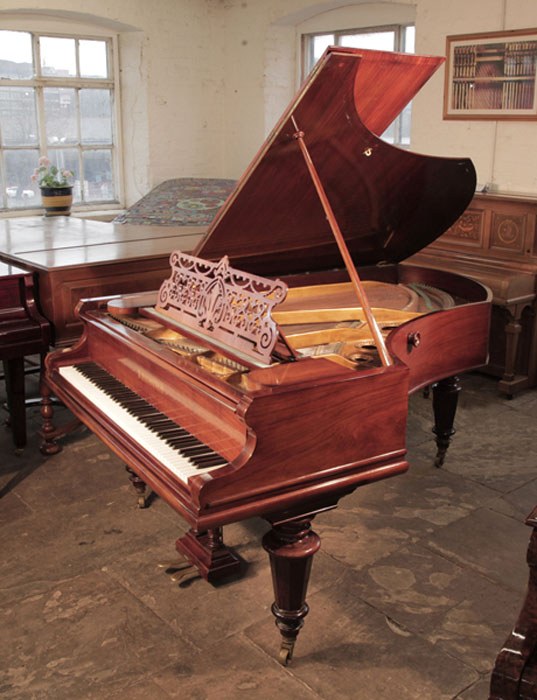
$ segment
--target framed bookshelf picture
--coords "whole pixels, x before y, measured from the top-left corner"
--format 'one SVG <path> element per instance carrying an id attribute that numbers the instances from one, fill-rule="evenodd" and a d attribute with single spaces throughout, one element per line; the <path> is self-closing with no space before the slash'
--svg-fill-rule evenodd
<path id="1" fill-rule="evenodd" d="M 537 29 L 528 29 L 468 35 L 448 36 L 446 48 L 447 62 L 446 66 L 443 115 L 445 119 L 537 120 L 537 85 L 536 76 L 537 54 Z"/>

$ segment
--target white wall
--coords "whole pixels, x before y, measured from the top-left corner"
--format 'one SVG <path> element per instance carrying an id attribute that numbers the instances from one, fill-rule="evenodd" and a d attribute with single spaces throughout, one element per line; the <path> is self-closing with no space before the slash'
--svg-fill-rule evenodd
<path id="1" fill-rule="evenodd" d="M 164 179 L 183 176 L 239 177 L 298 87 L 299 36 L 302 31 L 367 26 L 381 22 L 404 21 L 415 16 L 417 53 L 445 54 L 445 35 L 533 27 L 537 27 L 537 0 L 401 0 L 397 3 L 350 0 L 169 0 L 91 0 L 70 0 L 68 7 L 58 0 L 0 0 L 0 27 L 25 28 L 32 15 L 61 31 L 67 26 L 91 26 L 118 33 L 121 69 L 121 92 L 126 204 L 130 204 Z M 443 155 L 469 155 L 475 161 L 479 182 L 490 182 L 502 190 L 537 194 L 537 122 L 447 121 L 442 119 L 443 69 L 439 70 L 414 101 L 413 112 L 412 150 Z M 56 24 L 59 15 L 65 24 Z"/>
<path id="2" fill-rule="evenodd" d="M 421 152 L 449 155 L 470 155 L 477 169 L 479 182 L 490 183 L 497 189 L 502 191 L 537 194 L 537 121 L 455 121 L 442 119 L 442 105 L 444 85 L 443 69 L 430 82 L 415 102 L 416 107 L 413 113 L 412 148 Z M 417 8 L 416 35 L 416 52 L 421 53 L 440 53 L 445 55 L 445 35 L 483 32 L 537 27 L 537 2 L 533 0 L 481 0 L 475 3 L 464 0 L 451 0 L 445 3 L 434 0 L 419 0 Z"/>
<path id="3" fill-rule="evenodd" d="M 297 86 L 300 55 L 298 37 L 303 32 L 373 26 L 378 23 L 403 22 L 416 18 L 416 53 L 445 55 L 447 35 L 537 27 L 537 1 L 533 0 L 424 0 L 372 3 L 359 0 L 312 2 L 308 0 L 249 0 L 247 8 L 238 0 L 228 2 L 226 11 L 235 27 L 239 28 L 247 11 L 257 18 L 256 33 L 258 37 L 264 23 L 265 39 L 264 85 L 260 87 L 258 69 L 254 64 L 255 77 L 246 65 L 241 74 L 243 91 L 252 99 L 265 103 L 265 123 L 255 122 L 256 138 L 262 127 L 265 134 L 288 102 Z M 411 148 L 417 152 L 450 156 L 471 156 L 477 169 L 479 183 L 490 183 L 498 190 L 537 195 L 537 121 L 456 121 L 442 119 L 444 80 L 443 66 L 423 89 L 413 103 Z M 244 148 L 225 157 L 232 175 L 236 175 L 246 163 L 250 143 L 246 139 Z M 226 104 L 227 120 L 240 123 L 241 105 Z M 284 58 L 277 63 L 269 47 L 277 43 Z"/>
<path id="4" fill-rule="evenodd" d="M 67 11 L 65 3 L 57 0 L 0 0 L 0 28 L 23 29 L 100 34 L 113 33 L 118 35 L 120 66 L 121 115 L 124 157 L 123 165 L 127 205 L 133 203 L 154 185 L 170 177 L 191 176 L 225 175 L 223 142 L 226 138 L 223 113 L 224 67 L 221 55 L 225 45 L 225 34 L 218 22 L 225 16 L 221 8 L 205 0 L 115 0 L 111 2 L 107 0 L 70 0 Z"/>

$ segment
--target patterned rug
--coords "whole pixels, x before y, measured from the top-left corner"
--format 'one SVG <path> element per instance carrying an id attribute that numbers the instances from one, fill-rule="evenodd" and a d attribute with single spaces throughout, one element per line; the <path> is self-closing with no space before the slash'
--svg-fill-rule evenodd
<path id="1" fill-rule="evenodd" d="M 235 179 L 179 178 L 165 181 L 156 187 L 130 207 L 125 212 L 114 219 L 114 223 L 148 224 L 168 226 L 176 225 L 206 225 L 210 224 L 236 183 Z"/>

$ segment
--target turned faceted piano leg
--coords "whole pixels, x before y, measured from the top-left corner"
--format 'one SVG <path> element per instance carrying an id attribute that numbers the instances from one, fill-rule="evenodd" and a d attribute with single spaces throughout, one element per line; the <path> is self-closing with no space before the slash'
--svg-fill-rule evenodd
<path id="1" fill-rule="evenodd" d="M 311 530 L 311 517 L 279 523 L 272 522 L 272 529 L 263 537 L 263 547 L 269 553 L 275 598 L 272 610 L 282 637 L 279 659 L 283 665 L 287 665 L 292 658 L 295 642 L 309 609 L 305 600 L 313 556 L 320 548 L 320 538 Z"/>
<path id="2" fill-rule="evenodd" d="M 461 389 L 460 381 L 457 375 L 440 381 L 433 386 L 433 407 L 435 422 L 433 430 L 436 436 L 437 452 L 435 463 L 435 467 L 441 467 L 444 462 L 445 456 L 455 430 L 453 426 L 457 407 L 459 393 Z"/>
<path id="3" fill-rule="evenodd" d="M 125 468 L 129 475 L 129 479 L 137 493 L 137 502 L 139 508 L 146 508 L 146 485 L 144 481 L 130 468 L 127 465 Z"/>
<path id="4" fill-rule="evenodd" d="M 57 443 L 55 439 L 57 436 L 57 431 L 52 421 L 54 411 L 51 397 L 51 393 L 47 383 L 42 377 L 40 382 L 41 404 L 40 410 L 43 421 L 39 434 L 42 439 L 40 450 L 44 455 L 53 455 L 59 452 L 61 448 Z"/>
<path id="5" fill-rule="evenodd" d="M 44 371 L 42 367 L 40 384 L 41 404 L 40 410 L 43 421 L 41 428 L 38 433 L 42 440 L 40 447 L 40 451 L 45 455 L 53 455 L 59 452 L 63 448 L 57 443 L 57 439 L 69 434 L 81 426 L 81 422 L 76 418 L 68 421 L 56 428 L 52 421 L 53 413 L 53 404 L 58 401 L 52 397 L 51 392 L 44 377 Z"/>

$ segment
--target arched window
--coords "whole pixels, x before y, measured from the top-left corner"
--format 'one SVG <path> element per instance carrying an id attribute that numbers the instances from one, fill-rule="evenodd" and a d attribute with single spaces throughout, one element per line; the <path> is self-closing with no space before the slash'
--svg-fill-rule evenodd
<path id="1" fill-rule="evenodd" d="M 91 205 L 118 202 L 117 111 L 116 107 L 117 77 L 113 57 L 115 49 L 113 37 L 74 35 L 30 31 L 0 30 L 0 211 L 26 209 L 40 205 L 38 183 L 31 180 L 31 176 L 41 156 L 47 156 L 56 166 L 73 172 L 74 203 Z"/>

